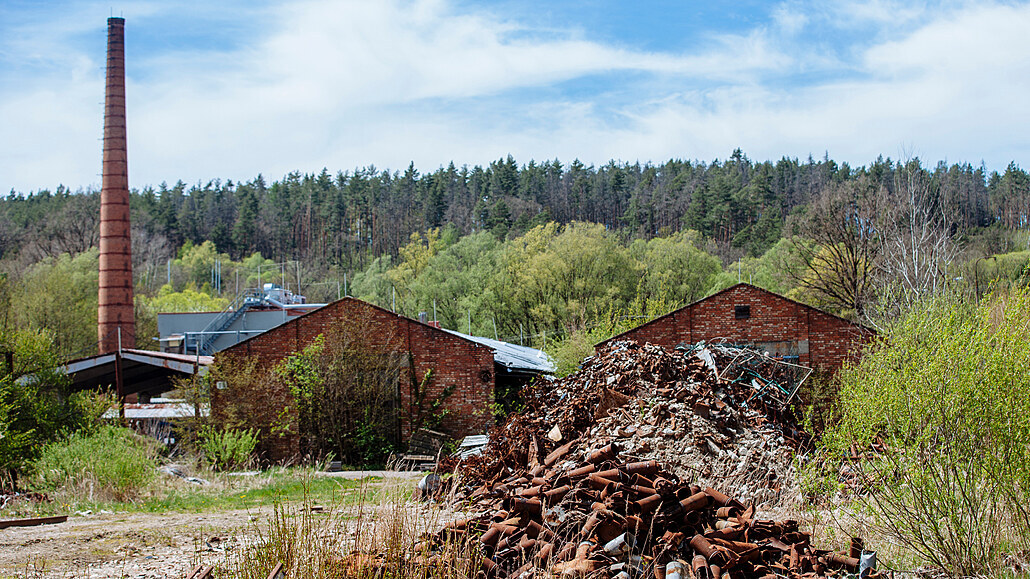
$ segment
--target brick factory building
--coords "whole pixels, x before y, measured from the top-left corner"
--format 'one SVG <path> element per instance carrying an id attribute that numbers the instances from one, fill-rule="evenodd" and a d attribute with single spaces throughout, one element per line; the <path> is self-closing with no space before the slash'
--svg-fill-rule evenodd
<path id="1" fill-rule="evenodd" d="M 453 392 L 445 397 L 441 409 L 450 410 L 439 429 L 454 437 L 484 433 L 493 421 L 491 405 L 505 393 L 524 384 L 537 375 L 553 373 L 553 365 L 543 353 L 535 349 L 464 334 L 440 328 L 433 322 L 424 323 L 351 297 L 346 297 L 216 353 L 216 361 L 238 356 L 256 357 L 262 366 L 269 366 L 307 347 L 321 334 L 326 334 L 335 324 L 346 323 L 357 324 L 366 344 L 379 354 L 402 360 L 396 379 L 396 403 L 399 410 L 398 437 L 406 442 L 417 427 L 415 393 L 427 371 L 433 371 L 423 399 L 438 399 L 449 387 Z M 274 459 L 289 458 L 297 453 L 296 441 L 286 439 L 268 454 Z M 286 392 L 267 393 L 267 406 L 278 407 L 289 402 Z M 212 414 L 218 419 L 220 393 L 217 386 L 212 390 Z"/>
<path id="2" fill-rule="evenodd" d="M 811 367 L 824 372 L 835 372 L 846 360 L 855 358 L 861 348 L 875 333 L 870 329 L 837 316 L 749 284 L 740 283 L 614 337 L 609 340 L 629 339 L 670 347 L 682 344 L 694 344 L 700 341 L 723 341 L 739 345 L 751 345 L 768 352 L 771 356 Z"/>

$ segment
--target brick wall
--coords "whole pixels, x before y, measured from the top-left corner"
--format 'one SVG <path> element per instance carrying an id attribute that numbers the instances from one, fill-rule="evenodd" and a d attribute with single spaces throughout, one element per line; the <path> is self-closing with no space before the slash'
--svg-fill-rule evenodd
<path id="1" fill-rule="evenodd" d="M 617 336 L 611 339 L 630 339 L 672 347 L 681 343 L 692 344 L 702 340 L 710 341 L 724 339 L 733 343 L 756 344 L 776 355 L 778 350 L 798 354 L 800 363 L 834 373 L 847 359 L 856 357 L 860 349 L 873 335 L 871 330 L 838 317 L 748 284 L 738 284 Z M 746 307 L 749 311 L 747 317 L 737 318 L 737 307 Z"/>
<path id="2" fill-rule="evenodd" d="M 270 366 L 309 345 L 318 335 L 326 332 L 335 322 L 354 321 L 361 329 L 366 343 L 385 354 L 402 355 L 405 369 L 400 372 L 399 394 L 401 409 L 401 438 L 406 441 L 411 435 L 417 419 L 416 391 L 426 372 L 432 370 L 432 375 L 424 401 L 438 399 L 449 386 L 454 386 L 453 392 L 444 402 L 442 408 L 450 411 L 439 429 L 455 437 L 484 433 L 492 419 L 490 406 L 494 399 L 494 356 L 490 349 L 460 337 L 356 299 L 347 297 L 297 318 L 218 353 L 215 358 L 231 356 L 256 356 L 262 365 Z M 218 404 L 213 396 L 212 405 Z"/>

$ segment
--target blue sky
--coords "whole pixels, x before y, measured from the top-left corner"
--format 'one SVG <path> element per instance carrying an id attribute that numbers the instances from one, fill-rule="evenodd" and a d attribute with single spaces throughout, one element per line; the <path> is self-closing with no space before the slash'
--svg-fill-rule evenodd
<path id="1" fill-rule="evenodd" d="M 1024 2 L 754 1 L 720 2 L 576 0 L 478 2 L 472 0 L 275 2 L 130 1 L 121 3 L 0 0 L 0 192 L 99 186 L 101 150 L 106 18 L 112 14 L 126 17 L 130 182 L 136 187 L 183 180 L 278 178 L 290 171 L 347 170 L 366 165 L 401 170 L 412 161 L 424 172 L 448 164 L 485 164 L 510 153 L 519 161 L 578 158 L 586 163 L 724 159 L 737 147 L 756 160 L 827 155 L 858 167 L 879 156 L 980 164 L 999 171 L 1013 161 L 1023 166 L 1030 150 L 1030 4 Z"/>

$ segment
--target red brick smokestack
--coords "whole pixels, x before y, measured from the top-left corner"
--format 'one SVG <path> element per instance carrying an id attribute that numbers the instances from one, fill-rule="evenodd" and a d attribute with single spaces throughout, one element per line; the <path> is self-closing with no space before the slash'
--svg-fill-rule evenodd
<path id="1" fill-rule="evenodd" d="M 108 18 L 107 69 L 104 128 L 103 165 L 100 220 L 99 295 L 98 326 L 99 353 L 115 352 L 119 347 L 130 348 L 135 346 L 135 338 L 128 183 L 127 172 L 127 146 L 124 57 L 124 18 Z"/>

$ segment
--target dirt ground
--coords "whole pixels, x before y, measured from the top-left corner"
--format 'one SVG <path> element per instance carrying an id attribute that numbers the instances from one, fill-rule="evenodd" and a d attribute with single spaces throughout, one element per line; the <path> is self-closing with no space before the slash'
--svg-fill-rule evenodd
<path id="1" fill-rule="evenodd" d="M 232 548 L 241 536 L 253 531 L 255 525 L 271 512 L 270 506 L 257 509 L 208 513 L 150 513 L 73 515 L 64 523 L 32 527 L 12 527 L 0 530 L 0 577 L 148 578 L 185 577 L 198 563 L 213 564 L 223 558 L 226 548 Z"/>
<path id="2" fill-rule="evenodd" d="M 273 507 L 264 506 L 241 510 L 194 513 L 101 513 L 70 516 L 65 523 L 32 527 L 11 527 L 0 530 L 0 577 L 81 578 L 185 578 L 197 564 L 215 565 L 267 522 Z M 382 485 L 413 485 L 420 476 L 414 473 L 346 472 L 325 475 L 344 478 L 382 477 Z M 408 509 L 426 508 L 411 504 Z"/>

